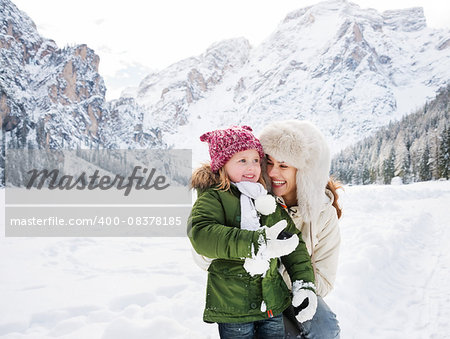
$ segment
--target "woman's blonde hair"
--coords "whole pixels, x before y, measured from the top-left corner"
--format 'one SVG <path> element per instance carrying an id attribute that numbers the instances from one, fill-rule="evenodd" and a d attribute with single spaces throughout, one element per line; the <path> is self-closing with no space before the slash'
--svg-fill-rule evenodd
<path id="1" fill-rule="evenodd" d="M 334 197 L 333 206 L 336 210 L 338 218 L 339 219 L 342 215 L 342 208 L 339 206 L 338 201 L 339 196 L 337 192 L 338 189 L 343 189 L 342 184 L 338 181 L 331 177 L 330 178 L 326 187 L 328 189 L 331 191 Z"/>

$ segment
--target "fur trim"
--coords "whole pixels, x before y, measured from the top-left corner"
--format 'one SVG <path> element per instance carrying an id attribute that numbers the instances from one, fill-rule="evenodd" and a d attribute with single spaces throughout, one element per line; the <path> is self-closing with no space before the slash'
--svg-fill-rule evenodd
<path id="1" fill-rule="evenodd" d="M 219 175 L 212 172 L 210 164 L 202 164 L 202 166 L 198 168 L 193 172 L 190 183 L 190 187 L 198 190 L 203 191 L 207 189 L 212 186 L 219 184 L 220 180 Z"/>
<path id="2" fill-rule="evenodd" d="M 325 190 L 326 185 L 329 179 L 329 175 L 331 160 L 329 147 L 324 136 L 314 125 L 306 121 L 288 120 L 271 123 L 264 128 L 259 138 L 265 153 L 273 157 L 278 161 L 284 161 L 289 165 L 297 168 L 296 183 L 297 187 L 297 198 L 299 211 L 307 222 L 314 220 L 318 217 L 322 207 Z"/>

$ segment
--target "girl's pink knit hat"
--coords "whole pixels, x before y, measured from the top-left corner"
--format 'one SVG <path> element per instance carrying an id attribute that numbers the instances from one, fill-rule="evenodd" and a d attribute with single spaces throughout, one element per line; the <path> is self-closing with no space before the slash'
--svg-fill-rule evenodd
<path id="1" fill-rule="evenodd" d="M 247 150 L 252 149 L 256 150 L 259 154 L 260 158 L 263 159 L 265 155 L 261 144 L 257 138 L 251 133 L 252 129 L 248 126 L 232 126 L 231 128 L 220 130 L 215 130 L 204 134 L 200 136 L 200 141 L 209 143 L 209 151 L 211 159 L 211 170 L 215 173 L 228 162 L 227 161 L 236 153 Z"/>

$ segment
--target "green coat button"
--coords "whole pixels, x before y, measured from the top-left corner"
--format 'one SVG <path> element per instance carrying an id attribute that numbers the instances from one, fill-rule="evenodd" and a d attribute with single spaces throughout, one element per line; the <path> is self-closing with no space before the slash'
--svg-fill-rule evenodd
<path id="1" fill-rule="evenodd" d="M 256 303 L 251 303 L 251 305 L 250 305 L 252 309 L 256 309 L 257 306 Z"/>

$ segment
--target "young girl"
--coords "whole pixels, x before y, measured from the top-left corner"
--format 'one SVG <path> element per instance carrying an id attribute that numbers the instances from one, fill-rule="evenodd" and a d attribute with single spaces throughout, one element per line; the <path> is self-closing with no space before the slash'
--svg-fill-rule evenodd
<path id="1" fill-rule="evenodd" d="M 195 250 L 200 255 L 212 259 L 208 269 L 208 277 L 205 308 L 203 318 L 205 322 L 218 322 L 220 338 L 253 338 L 255 333 L 260 338 L 284 338 L 284 329 L 282 312 L 292 304 L 299 320 L 303 321 L 311 319 L 314 314 L 316 306 L 316 296 L 314 290 L 314 275 L 309 255 L 299 232 L 296 228 L 285 209 L 276 204 L 272 196 L 267 195 L 261 175 L 261 160 L 265 157 L 261 144 L 251 133 L 251 127 L 243 126 L 209 132 L 202 135 L 200 140 L 208 143 L 211 163 L 201 167 L 194 172 L 191 180 L 192 187 L 197 189 L 198 197 L 192 209 L 188 224 L 188 235 Z M 279 271 L 280 267 L 279 256 L 293 283 L 293 299 Z"/>

